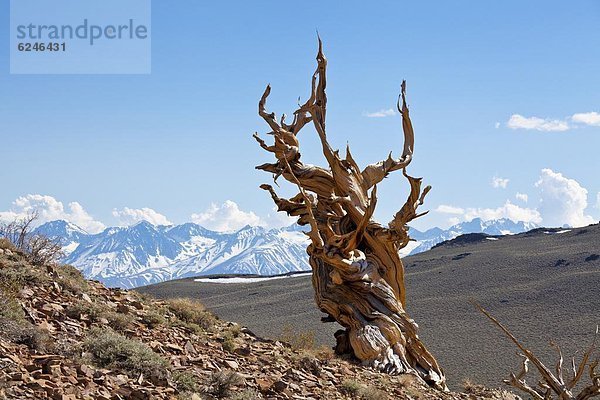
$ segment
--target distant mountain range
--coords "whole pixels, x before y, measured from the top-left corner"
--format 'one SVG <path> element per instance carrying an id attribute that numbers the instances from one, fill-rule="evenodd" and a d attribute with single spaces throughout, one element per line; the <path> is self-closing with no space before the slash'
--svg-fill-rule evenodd
<path id="1" fill-rule="evenodd" d="M 515 222 L 506 218 L 495 220 L 484 221 L 479 218 L 457 224 L 445 230 L 436 227 L 423 232 L 413 228 L 409 229 L 409 236 L 416 241 L 410 243 L 405 249 L 401 250 L 401 255 L 412 255 L 426 251 L 430 249 L 437 244 L 457 237 L 464 234 L 475 233 L 483 233 L 496 236 L 503 235 L 510 235 L 525 232 L 540 227 L 534 223 L 524 222 Z"/>
<path id="2" fill-rule="evenodd" d="M 61 240 L 66 256 L 63 261 L 79 268 L 87 278 L 98 280 L 109 286 L 131 288 L 169 280 L 200 275 L 233 274 L 277 275 L 289 272 L 310 270 L 306 248 L 308 240 L 299 226 L 270 230 L 260 227 L 247 226 L 234 233 L 223 233 L 208 230 L 194 223 L 171 226 L 156 226 L 144 221 L 130 227 L 111 227 L 98 234 L 89 234 L 72 223 L 60 220 L 46 223 L 37 228 L 35 232 Z M 423 232 L 410 228 L 410 235 L 415 241 L 401 251 L 402 256 L 426 251 L 437 244 L 467 233 L 486 233 L 492 235 L 514 234 L 534 229 L 536 225 L 504 219 L 492 221 L 473 220 L 455 225 L 446 230 L 435 228 Z"/>
<path id="3" fill-rule="evenodd" d="M 66 256 L 63 261 L 79 268 L 87 278 L 99 280 L 107 285 L 128 288 L 190 276 L 214 274 L 250 274 L 271 275 L 310 269 L 306 253 L 306 237 L 297 227 L 269 230 L 259 227 L 247 226 L 234 233 L 221 233 L 208 230 L 196 224 L 190 223 L 174 226 L 155 226 L 145 221 L 130 227 L 111 227 L 98 234 L 89 234 L 80 228 L 66 221 L 53 221 L 36 228 L 37 233 L 61 239 Z"/>

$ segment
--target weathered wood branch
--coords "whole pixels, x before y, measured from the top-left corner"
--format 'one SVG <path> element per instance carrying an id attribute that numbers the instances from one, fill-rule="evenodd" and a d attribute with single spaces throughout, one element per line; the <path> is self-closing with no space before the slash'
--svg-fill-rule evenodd
<path id="1" fill-rule="evenodd" d="M 392 158 L 391 151 L 387 159 L 367 166 L 362 173 L 365 187 L 369 188 L 383 180 L 389 173 L 406 167 L 412 160 L 414 145 L 414 132 L 409 115 L 408 107 L 406 101 L 406 81 L 403 81 L 401 87 L 401 94 L 397 104 L 397 108 L 402 117 L 402 124 L 404 135 L 404 146 L 402 156 L 396 160 Z M 402 107 L 400 104 L 400 98 L 402 101 Z"/>
<path id="2" fill-rule="evenodd" d="M 533 388 L 528 385 L 524 378 L 528 371 L 528 358 L 522 354 L 518 354 L 523 358 L 521 370 L 518 374 L 511 373 L 509 379 L 504 380 L 503 382 L 514 387 L 519 389 L 529 394 L 534 399 L 544 400 L 544 398 L 537 390 Z"/>
<path id="3" fill-rule="evenodd" d="M 445 377 L 437 362 L 418 337 L 416 324 L 405 312 L 404 270 L 398 251 L 408 243 L 408 222 L 420 216 L 417 211 L 430 187 L 421 190 L 421 179 L 410 177 L 405 169 L 412 159 L 414 143 L 414 133 L 406 102 L 406 82 L 402 83 L 398 109 L 401 115 L 405 142 L 402 156 L 397 160 L 390 158 L 361 170 L 353 158 L 348 146 L 344 159 L 327 142 L 326 123 L 326 74 L 327 62 L 320 37 L 316 68 L 311 80 L 311 92 L 307 101 L 299 105 L 290 124 L 282 117 L 278 123 L 275 114 L 266 111 L 266 103 L 271 89 L 268 85 L 260 100 L 258 108 L 259 114 L 269 126 L 274 140 L 272 145 L 267 145 L 257 134 L 253 135 L 262 149 L 275 155 L 276 162 L 260 165 L 255 168 L 272 173 L 275 179 L 282 177 L 297 187 L 300 193 L 289 199 L 280 198 L 269 184 L 260 187 L 269 192 L 279 211 L 298 217 L 298 224 L 310 226 L 309 236 L 311 243 L 307 249 L 313 273 L 316 305 L 326 314 L 325 321 L 335 320 L 346 329 L 336 334 L 339 352 L 350 352 L 366 365 L 390 373 L 412 373 L 434 387 L 446 390 Z M 407 200 L 387 228 L 371 220 L 377 203 L 377 185 L 389 172 L 403 170 L 411 189 Z M 319 137 L 327 168 L 305 164 L 301 160 L 298 135 L 307 123 L 312 123 Z"/>
<path id="4" fill-rule="evenodd" d="M 577 368 L 574 357 L 572 361 L 572 376 L 566 385 L 563 373 L 563 356 L 559 346 L 553 343 L 550 344 L 557 350 L 559 356 L 554 373 L 542 363 L 534 353 L 526 348 L 507 328 L 480 305 L 472 300 L 473 305 L 505 333 L 508 338 L 522 351 L 524 360 L 521 372 L 517 375 L 513 374 L 504 382 L 529 394 L 534 398 L 547 400 L 555 398 L 562 400 L 586 400 L 600 395 L 600 374 L 596 373 L 596 369 L 600 361 L 598 357 L 592 361 L 589 360 L 596 350 L 596 345 L 600 327 L 597 326 L 593 341 L 589 348 L 585 351 Z M 528 371 L 527 366 L 528 360 L 536 367 L 543 380 L 538 384 L 542 390 L 535 389 L 526 384 L 524 377 Z M 572 390 L 580 381 L 587 366 L 589 372 L 590 384 L 584 387 L 578 395 L 573 395 Z"/>

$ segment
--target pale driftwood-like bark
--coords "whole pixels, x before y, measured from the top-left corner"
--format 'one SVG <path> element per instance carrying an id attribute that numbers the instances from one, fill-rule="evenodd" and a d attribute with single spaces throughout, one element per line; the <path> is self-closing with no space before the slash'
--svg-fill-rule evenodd
<path id="1" fill-rule="evenodd" d="M 529 394 L 533 399 L 546 400 L 556 399 L 563 400 L 586 400 L 600 396 L 600 372 L 596 371 L 600 358 L 591 359 L 595 351 L 599 329 L 597 326 L 593 341 L 589 348 L 585 351 L 578 367 L 574 358 L 572 358 L 570 379 L 565 379 L 563 368 L 563 355 L 559 346 L 553 343 L 550 344 L 557 350 L 558 358 L 554 373 L 539 360 L 532 351 L 528 349 L 501 323 L 479 304 L 472 302 L 478 309 L 507 335 L 519 349 L 523 358 L 522 370 L 517 374 L 511 373 L 509 378 L 503 382 Z M 528 361 L 535 366 L 542 378 L 536 387 L 531 387 L 524 378 L 528 371 Z M 573 394 L 573 390 L 585 375 L 587 367 L 590 383 L 577 394 Z"/>
<path id="2" fill-rule="evenodd" d="M 401 116 L 404 135 L 404 148 L 400 159 L 390 157 L 360 170 L 347 147 L 345 158 L 331 148 L 326 137 L 326 61 L 320 39 L 316 70 L 312 78 L 311 95 L 295 112 L 291 123 L 286 123 L 284 114 L 278 122 L 274 114 L 266 111 L 266 101 L 271 90 L 268 85 L 259 103 L 259 114 L 271 128 L 274 144 L 269 146 L 255 133 L 255 138 L 263 149 L 275 154 L 276 163 L 260 165 L 256 168 L 273 174 L 275 180 L 281 176 L 298 187 L 300 193 L 289 199 L 280 198 L 269 184 L 260 186 L 270 193 L 279 210 L 298 218 L 299 225 L 309 225 L 311 243 L 307 249 L 312 270 L 316 304 L 327 315 L 322 321 L 336 321 L 346 329 L 336 333 L 338 353 L 352 353 L 366 365 L 388 373 L 413 373 L 435 388 L 446 390 L 445 377 L 437 362 L 417 336 L 417 325 L 405 312 L 404 269 L 398 251 L 409 242 L 407 223 L 421 215 L 416 212 L 430 188 L 421 189 L 421 179 L 408 176 L 405 169 L 413 157 L 414 134 L 406 102 L 406 85 L 403 81 L 397 107 Z M 377 201 L 377 186 L 391 171 L 402 170 L 410 185 L 410 196 L 386 228 L 371 220 Z M 304 164 L 300 159 L 298 132 L 311 121 L 319 137 L 328 168 Z"/>

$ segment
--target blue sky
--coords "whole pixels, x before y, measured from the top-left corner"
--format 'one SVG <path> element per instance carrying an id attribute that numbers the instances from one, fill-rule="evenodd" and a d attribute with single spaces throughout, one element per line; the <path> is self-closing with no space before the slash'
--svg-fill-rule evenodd
<path id="1" fill-rule="evenodd" d="M 409 104 L 416 134 L 415 157 L 407 172 L 434 186 L 424 207 L 433 211 L 413 224 L 418 228 L 442 226 L 475 217 L 523 219 L 546 225 L 582 225 L 600 219 L 599 197 L 600 99 L 600 1 L 518 1 L 488 2 L 465 1 L 385 2 L 214 2 L 152 1 L 152 74 L 144 75 L 9 75 L 9 48 L 0 51 L 0 183 L 0 217 L 10 218 L 32 207 L 43 207 L 45 217 L 66 217 L 92 231 L 108 225 L 133 223 L 140 219 L 178 223 L 194 220 L 216 229 L 232 229 L 245 222 L 276 226 L 284 221 L 274 216 L 272 201 L 258 186 L 271 180 L 268 174 L 254 170 L 254 166 L 272 160 L 252 139 L 252 133 L 268 131 L 256 113 L 257 102 L 267 82 L 274 88 L 267 108 L 280 114 L 293 112 L 298 96 L 306 98 L 315 64 L 316 30 L 322 35 L 328 60 L 328 139 L 337 148 L 349 143 L 359 164 L 379 161 L 392 149 L 398 155 L 402 147 L 399 115 L 378 116 L 393 108 L 402 78 L 407 80 Z M 408 187 L 400 173 L 380 184 L 377 219 L 386 223 L 404 202 Z M 308 129 L 299 136 L 305 161 L 323 163 L 315 133 Z M 2 1 L 0 43 L 8 43 L 9 5 Z"/>

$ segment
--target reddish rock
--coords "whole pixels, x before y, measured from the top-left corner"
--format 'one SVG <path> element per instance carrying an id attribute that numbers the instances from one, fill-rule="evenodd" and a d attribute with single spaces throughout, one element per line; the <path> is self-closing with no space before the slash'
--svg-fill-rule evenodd
<path id="1" fill-rule="evenodd" d="M 269 380 L 257 378 L 255 381 L 259 388 L 261 392 L 266 392 L 270 389 L 273 384 L 273 382 Z"/>

